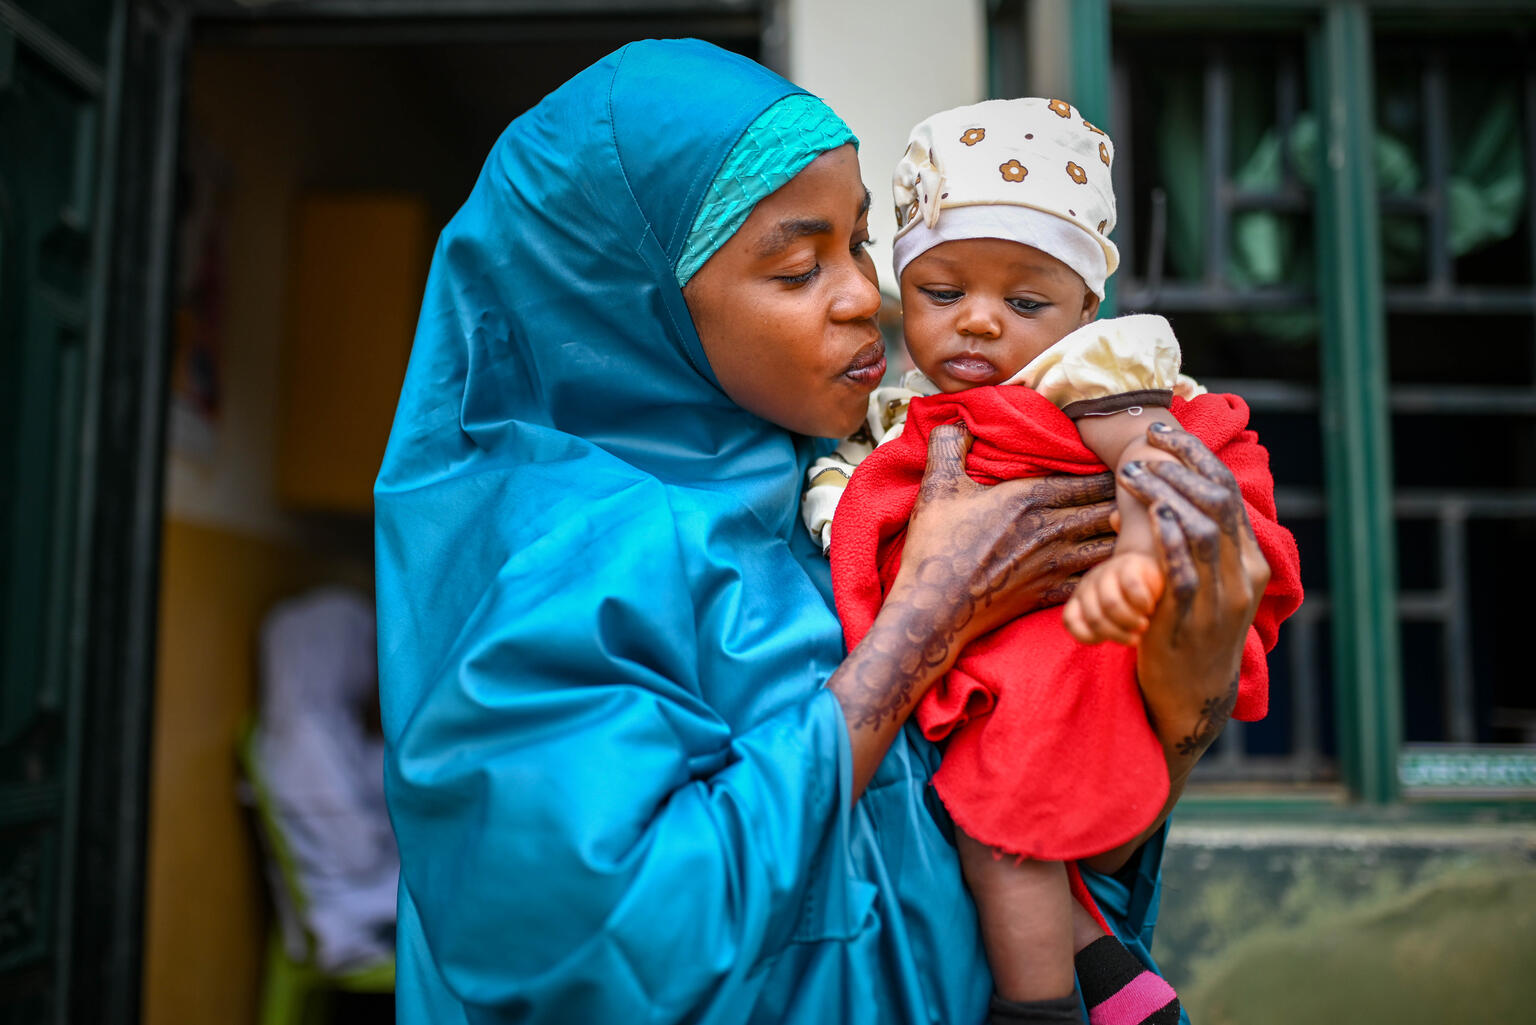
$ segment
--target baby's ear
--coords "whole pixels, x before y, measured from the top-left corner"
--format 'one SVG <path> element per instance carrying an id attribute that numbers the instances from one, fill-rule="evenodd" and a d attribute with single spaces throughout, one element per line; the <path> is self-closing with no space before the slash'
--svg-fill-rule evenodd
<path id="1" fill-rule="evenodd" d="M 1080 326 L 1085 325 L 1093 321 L 1097 316 L 1101 300 L 1099 296 L 1085 286 L 1083 305 L 1080 321 Z"/>

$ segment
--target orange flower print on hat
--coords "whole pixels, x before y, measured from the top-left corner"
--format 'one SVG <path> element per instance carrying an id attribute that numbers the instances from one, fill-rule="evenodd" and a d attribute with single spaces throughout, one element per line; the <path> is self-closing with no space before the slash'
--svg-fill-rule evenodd
<path id="1" fill-rule="evenodd" d="M 1101 142 L 1098 147 L 1100 159 L 1107 168 L 1111 165 L 1111 161 L 1108 149 L 1105 143 Z"/>
<path id="2" fill-rule="evenodd" d="M 1011 182 L 1023 182 L 1029 171 L 1016 159 L 1001 164 L 999 169 L 1004 180 Z"/>
<path id="3" fill-rule="evenodd" d="M 1085 119 L 1081 123 L 1092 132 L 1102 135 L 1108 135 L 1104 131 L 1094 125 Z"/>
<path id="4" fill-rule="evenodd" d="M 1070 161 L 1066 163 L 1066 171 L 1069 177 L 1078 184 L 1086 184 L 1087 180 L 1087 175 L 1085 170 L 1079 165 L 1074 162 Z"/>
<path id="5" fill-rule="evenodd" d="M 962 134 L 960 142 L 968 146 L 973 146 L 982 141 L 985 137 L 985 128 L 970 128 Z"/>
<path id="6" fill-rule="evenodd" d="M 1099 234 L 1104 234 L 1107 223 L 1107 219 L 1099 221 L 1096 229 Z"/>
<path id="7" fill-rule="evenodd" d="M 1049 101 L 1048 106 L 1050 110 L 1065 119 L 1071 117 L 1071 106 L 1065 101 L 1053 99 Z"/>

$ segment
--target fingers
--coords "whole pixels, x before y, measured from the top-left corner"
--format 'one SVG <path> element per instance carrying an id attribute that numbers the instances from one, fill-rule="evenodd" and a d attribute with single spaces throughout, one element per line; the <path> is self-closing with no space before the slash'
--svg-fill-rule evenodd
<path id="1" fill-rule="evenodd" d="M 1055 523 L 1058 537 L 1072 541 L 1087 542 L 1108 536 L 1112 546 L 1114 532 L 1113 521 L 1116 512 L 1114 504 L 1106 502 L 1059 513 Z"/>
<path id="2" fill-rule="evenodd" d="M 1055 565 L 1055 569 L 1074 575 L 1084 574 L 1108 558 L 1113 552 L 1117 539 L 1111 535 L 1091 536 L 1079 544 L 1070 546 Z"/>
<path id="3" fill-rule="evenodd" d="M 1073 476 L 1065 475 L 1037 478 L 1041 490 L 1045 492 L 1041 503 L 1059 507 L 1070 506 L 1084 506 L 1113 501 L 1115 494 L 1115 483 L 1112 473 L 1103 473 L 1086 476 Z"/>
<path id="4" fill-rule="evenodd" d="M 1149 619 L 1135 615 L 1127 621 L 1112 615 L 1103 590 L 1085 578 L 1063 610 L 1063 624 L 1071 635 L 1082 644 L 1094 644 L 1110 641 L 1130 646 L 1136 643 L 1149 624 Z"/>
<path id="5" fill-rule="evenodd" d="M 927 500 L 959 492 L 966 483 L 973 483 L 965 472 L 964 461 L 974 439 L 962 422 L 935 427 L 930 434 L 927 460 L 919 498 Z"/>
<path id="6" fill-rule="evenodd" d="M 1122 486 L 1145 504 L 1155 522 L 1163 510 L 1170 510 L 1179 522 L 1182 539 L 1186 539 L 1195 556 L 1204 560 L 1213 561 L 1218 557 L 1222 529 L 1217 520 L 1207 515 L 1167 481 L 1151 473 L 1148 464 L 1137 461 L 1123 467 L 1120 476 Z"/>
<path id="7" fill-rule="evenodd" d="M 1198 563 L 1179 515 L 1169 506 L 1154 507 L 1152 519 L 1154 538 L 1160 553 L 1165 574 L 1165 592 L 1170 595 L 1179 621 L 1185 618 L 1199 591 L 1200 575 Z"/>
<path id="8" fill-rule="evenodd" d="M 1240 566 L 1248 581 L 1247 589 L 1256 599 L 1263 591 L 1269 579 L 1270 569 L 1253 533 L 1248 511 L 1234 480 L 1230 488 L 1190 470 L 1181 464 L 1163 461 L 1145 464 L 1149 471 L 1173 487 L 1194 505 L 1216 522 L 1225 536 L 1237 544 Z"/>
<path id="9" fill-rule="evenodd" d="M 1162 574 L 1151 557 L 1141 553 L 1124 553 L 1088 573 L 1063 612 L 1063 623 L 1076 639 L 1083 643 L 1096 643 L 1107 640 L 1129 645 L 1135 645 L 1147 629 L 1162 588 Z"/>
<path id="10" fill-rule="evenodd" d="M 1148 428 L 1147 441 L 1154 447 L 1170 453 L 1196 472 L 1232 491 L 1236 491 L 1236 482 L 1230 470 L 1195 436 L 1184 431 L 1175 429 L 1161 423 L 1154 423 Z"/>

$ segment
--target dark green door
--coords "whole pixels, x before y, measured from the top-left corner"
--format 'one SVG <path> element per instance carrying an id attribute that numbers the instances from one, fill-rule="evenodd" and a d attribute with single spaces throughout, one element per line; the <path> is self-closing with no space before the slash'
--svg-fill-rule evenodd
<path id="1" fill-rule="evenodd" d="M 77 830 L 81 752 L 84 578 L 90 519 L 86 497 L 92 477 L 91 383 L 97 367 L 103 305 L 102 185 L 108 54 L 115 0 L 0 0 L 0 545 L 0 861 L 0 1021 L 30 1024 L 65 1020 Z"/>

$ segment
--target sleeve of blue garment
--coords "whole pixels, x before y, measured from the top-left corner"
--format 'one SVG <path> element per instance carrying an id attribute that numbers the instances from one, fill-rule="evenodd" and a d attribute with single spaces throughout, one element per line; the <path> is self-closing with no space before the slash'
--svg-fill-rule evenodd
<path id="1" fill-rule="evenodd" d="M 390 758 L 391 807 L 402 850 L 404 880 L 437 972 L 477 1021 L 679 1020 L 718 1001 L 750 1002 L 753 968 L 788 943 L 808 909 L 805 893 L 848 804 L 847 730 L 832 694 L 810 686 L 737 732 L 700 695 L 696 599 L 668 506 L 655 484 L 639 479 L 596 501 L 587 487 L 582 509 L 551 508 L 542 529 L 506 558 L 478 595 L 443 594 L 431 604 L 466 608 L 461 631 L 406 716 Z M 581 465 L 545 465 L 536 474 L 593 473 Z M 465 543 L 467 565 L 486 554 Z M 520 484 L 537 486 L 530 470 Z"/>

